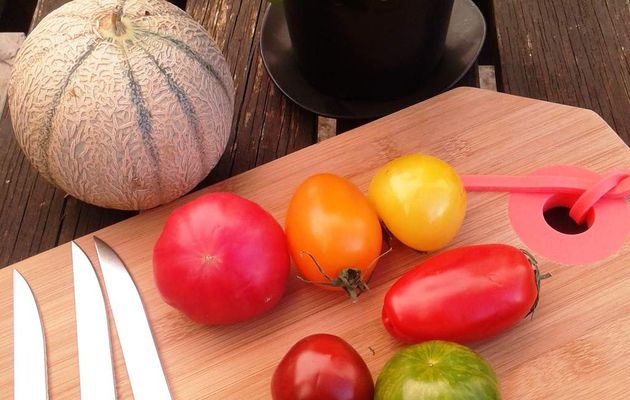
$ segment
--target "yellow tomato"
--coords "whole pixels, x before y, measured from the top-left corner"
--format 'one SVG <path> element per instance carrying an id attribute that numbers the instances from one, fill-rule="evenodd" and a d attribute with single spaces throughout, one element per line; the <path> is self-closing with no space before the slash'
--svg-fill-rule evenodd
<path id="1" fill-rule="evenodd" d="M 379 169 L 371 181 L 368 192 L 368 197 L 383 222 L 395 237 L 409 247 L 422 251 L 432 251 L 443 247 L 449 243 L 461 227 L 466 209 L 466 193 L 459 176 L 449 164 L 437 158 L 419 154 L 413 154 L 394 159 Z"/>

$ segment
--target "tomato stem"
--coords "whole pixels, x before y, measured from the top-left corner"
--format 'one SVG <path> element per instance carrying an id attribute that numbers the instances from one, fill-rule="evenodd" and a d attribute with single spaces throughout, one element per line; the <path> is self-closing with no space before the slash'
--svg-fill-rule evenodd
<path id="1" fill-rule="evenodd" d="M 298 276 L 299 279 L 305 282 L 313 284 L 324 285 L 342 288 L 348 295 L 353 303 L 357 301 L 359 295 L 369 289 L 366 282 L 363 281 L 361 271 L 360 269 L 351 267 L 344 268 L 335 279 L 332 279 L 321 266 L 313 255 L 302 250 L 302 254 L 309 256 L 319 271 L 326 280 L 321 282 L 311 281 Z"/>
<path id="2" fill-rule="evenodd" d="M 521 249 L 521 251 L 527 258 L 529 262 L 534 270 L 534 275 L 536 286 L 537 291 L 535 300 L 529 312 L 525 317 L 531 316 L 533 319 L 533 314 L 539 303 L 540 298 L 541 282 L 542 280 L 550 278 L 553 275 L 550 273 L 541 274 L 539 269 L 537 260 L 535 258 L 531 253 L 524 249 Z"/>
<path id="3" fill-rule="evenodd" d="M 313 262 L 322 276 L 327 280 L 325 281 L 310 281 L 298 275 L 297 278 L 304 282 L 313 284 L 324 285 L 343 288 L 354 304 L 357 300 L 358 296 L 362 293 L 369 290 L 368 284 L 371 279 L 373 274 L 364 282 L 361 269 L 353 267 L 344 268 L 335 279 L 331 278 L 313 255 L 305 251 L 301 251 L 301 255 L 307 255 Z M 376 263 L 383 257 L 393 250 L 391 242 L 391 235 L 384 225 L 380 224 L 383 230 L 383 235 L 386 246 L 386 250 L 374 259 L 367 268 L 366 271 L 371 271 Z"/>
<path id="4" fill-rule="evenodd" d="M 391 243 L 392 239 L 392 235 L 383 223 L 381 223 L 382 232 L 383 236 L 383 240 L 388 248 L 378 256 L 371 262 L 366 270 L 369 271 L 373 270 L 376 263 L 382 258 L 393 250 L 393 247 Z M 372 278 L 374 274 L 371 274 L 365 284 L 369 283 Z"/>

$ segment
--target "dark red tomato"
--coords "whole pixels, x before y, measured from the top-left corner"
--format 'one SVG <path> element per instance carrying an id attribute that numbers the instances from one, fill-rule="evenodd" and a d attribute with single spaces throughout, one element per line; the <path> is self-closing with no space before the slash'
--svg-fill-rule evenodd
<path id="1" fill-rule="evenodd" d="M 499 244 L 458 247 L 437 255 L 425 261 L 405 274 L 390 288 L 385 297 L 382 313 L 383 322 L 388 331 L 399 340 L 409 343 L 416 343 L 428 340 L 445 340 L 463 343 L 474 342 L 492 337 L 515 325 L 531 312 L 537 305 L 541 279 L 534 259 L 515 247 Z"/>
<path id="2" fill-rule="evenodd" d="M 365 362 L 352 346 L 337 336 L 326 334 L 316 334 L 307 337 L 296 343 L 282 359 L 273 376 L 271 387 L 273 400 L 373 400 L 374 386 L 372 376 Z"/>
<path id="3" fill-rule="evenodd" d="M 268 310 L 278 303 L 285 290 L 289 274 L 290 260 L 285 236 L 281 227 L 274 218 L 257 204 L 231 193 L 210 193 L 178 208 L 171 213 L 154 248 L 153 258 L 155 283 L 164 301 L 188 315 L 194 321 L 212 324 L 227 324 L 251 318 Z"/>

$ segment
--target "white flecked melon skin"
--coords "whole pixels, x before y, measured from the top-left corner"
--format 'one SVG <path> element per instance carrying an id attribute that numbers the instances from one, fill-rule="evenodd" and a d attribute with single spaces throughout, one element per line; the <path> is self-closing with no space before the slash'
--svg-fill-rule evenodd
<path id="1" fill-rule="evenodd" d="M 102 207 L 131 210 L 146 209 L 172 201 L 194 188 L 218 162 L 228 142 L 234 107 L 234 87 L 229 68 L 219 49 L 203 28 L 183 11 L 164 0 L 73 0 L 45 17 L 28 37 L 18 55 L 9 84 L 9 104 L 16 140 L 41 175 L 64 191 L 81 200 Z M 123 35 L 117 36 L 102 28 L 103 21 L 108 21 L 117 6 L 122 7 L 121 22 L 126 29 Z"/>

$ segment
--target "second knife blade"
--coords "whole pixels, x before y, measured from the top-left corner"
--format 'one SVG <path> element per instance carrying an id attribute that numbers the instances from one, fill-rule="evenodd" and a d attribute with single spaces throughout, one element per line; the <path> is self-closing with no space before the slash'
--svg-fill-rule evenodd
<path id="1" fill-rule="evenodd" d="M 140 295 L 136 286 L 124 263 L 110 246 L 95 236 L 94 240 L 112 312 L 123 354 L 133 394 L 135 400 L 171 400 L 170 392 Z"/>
<path id="2" fill-rule="evenodd" d="M 76 316 L 81 399 L 100 400 L 116 400 L 115 385 L 112 364 L 111 348 L 106 308 L 103 294 L 94 268 L 88 257 L 76 243 L 71 242 Z"/>

